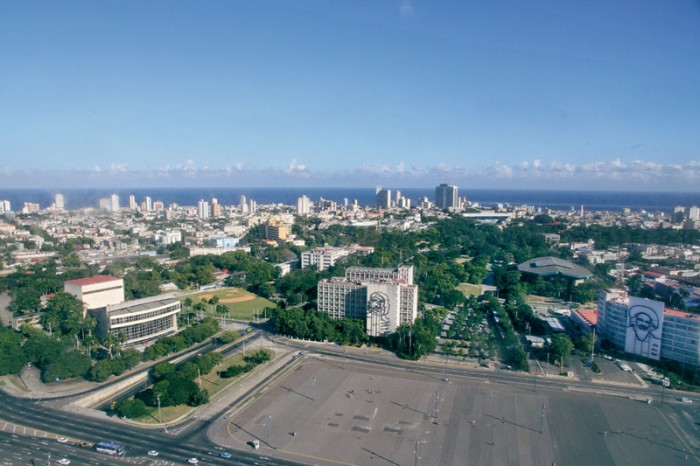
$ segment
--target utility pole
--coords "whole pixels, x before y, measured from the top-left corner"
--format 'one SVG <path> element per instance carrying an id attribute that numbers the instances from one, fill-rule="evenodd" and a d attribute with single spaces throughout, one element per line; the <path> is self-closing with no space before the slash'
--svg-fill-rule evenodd
<path id="1" fill-rule="evenodd" d="M 316 378 L 317 377 L 313 376 L 312 381 L 312 400 L 315 400 L 316 388 Z"/>
<path id="2" fill-rule="evenodd" d="M 346 346 L 343 346 L 343 367 L 345 370 L 346 360 Z"/>

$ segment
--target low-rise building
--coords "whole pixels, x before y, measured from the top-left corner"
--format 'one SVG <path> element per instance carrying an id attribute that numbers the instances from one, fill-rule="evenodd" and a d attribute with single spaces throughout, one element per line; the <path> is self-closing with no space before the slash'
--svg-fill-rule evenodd
<path id="1" fill-rule="evenodd" d="M 121 332 L 126 337 L 125 345 L 131 345 L 155 339 L 170 334 L 176 333 L 178 329 L 177 318 L 181 308 L 180 301 L 174 298 L 174 293 L 110 305 L 91 311 L 98 323 L 97 328 L 98 337 L 103 341 L 109 333 L 117 337 Z"/>

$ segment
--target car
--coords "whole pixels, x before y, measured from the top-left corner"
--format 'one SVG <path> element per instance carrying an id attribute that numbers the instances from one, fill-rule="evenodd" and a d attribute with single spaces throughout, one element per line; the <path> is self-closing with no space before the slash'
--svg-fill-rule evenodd
<path id="1" fill-rule="evenodd" d="M 152 450 L 147 452 L 147 455 L 150 456 L 154 457 L 159 455 L 159 452 L 155 450 Z"/>
<path id="2" fill-rule="evenodd" d="M 68 438 L 64 437 L 59 437 L 55 440 L 60 443 L 68 443 Z"/>
<path id="3" fill-rule="evenodd" d="M 231 453 L 225 452 L 221 452 L 219 455 L 221 458 L 228 459 L 232 458 L 232 457 Z"/>
<path id="4" fill-rule="evenodd" d="M 68 465 L 70 464 L 70 460 L 67 459 L 67 458 L 63 458 L 57 461 L 57 462 L 62 465 Z"/>
<path id="5" fill-rule="evenodd" d="M 190 458 L 188 460 L 189 465 L 190 464 L 198 464 L 198 459 L 194 457 Z"/>
<path id="6" fill-rule="evenodd" d="M 693 402 L 694 401 L 688 398 L 684 397 L 682 399 L 681 397 L 681 402 L 687 404 L 692 404 Z"/>

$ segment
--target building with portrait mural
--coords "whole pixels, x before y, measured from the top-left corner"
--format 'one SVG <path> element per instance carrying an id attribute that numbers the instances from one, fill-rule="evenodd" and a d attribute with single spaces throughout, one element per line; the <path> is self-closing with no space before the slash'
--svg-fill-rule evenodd
<path id="1" fill-rule="evenodd" d="M 352 318 L 365 320 L 367 334 L 373 337 L 386 336 L 394 333 L 401 324 L 413 324 L 417 316 L 418 288 L 413 282 L 413 266 L 403 266 L 395 269 L 351 267 L 346 270 L 345 276 L 322 280 L 318 284 L 318 310 L 328 314 L 335 319 Z"/>
<path id="2" fill-rule="evenodd" d="M 598 317 L 596 329 L 599 339 L 616 349 L 648 359 L 673 361 L 693 370 L 700 370 L 700 315 L 684 311 L 666 308 L 664 302 L 630 296 L 626 291 L 617 289 L 605 289 L 598 295 Z"/>

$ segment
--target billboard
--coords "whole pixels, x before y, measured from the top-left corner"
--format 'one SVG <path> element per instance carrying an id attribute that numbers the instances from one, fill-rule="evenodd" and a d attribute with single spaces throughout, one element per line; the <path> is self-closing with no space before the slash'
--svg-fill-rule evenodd
<path id="1" fill-rule="evenodd" d="M 661 342 L 663 326 L 664 306 L 663 302 L 634 297 L 630 297 L 627 315 L 627 325 L 625 345 L 625 351 L 634 354 L 650 359 L 659 360 L 661 351 Z"/>

